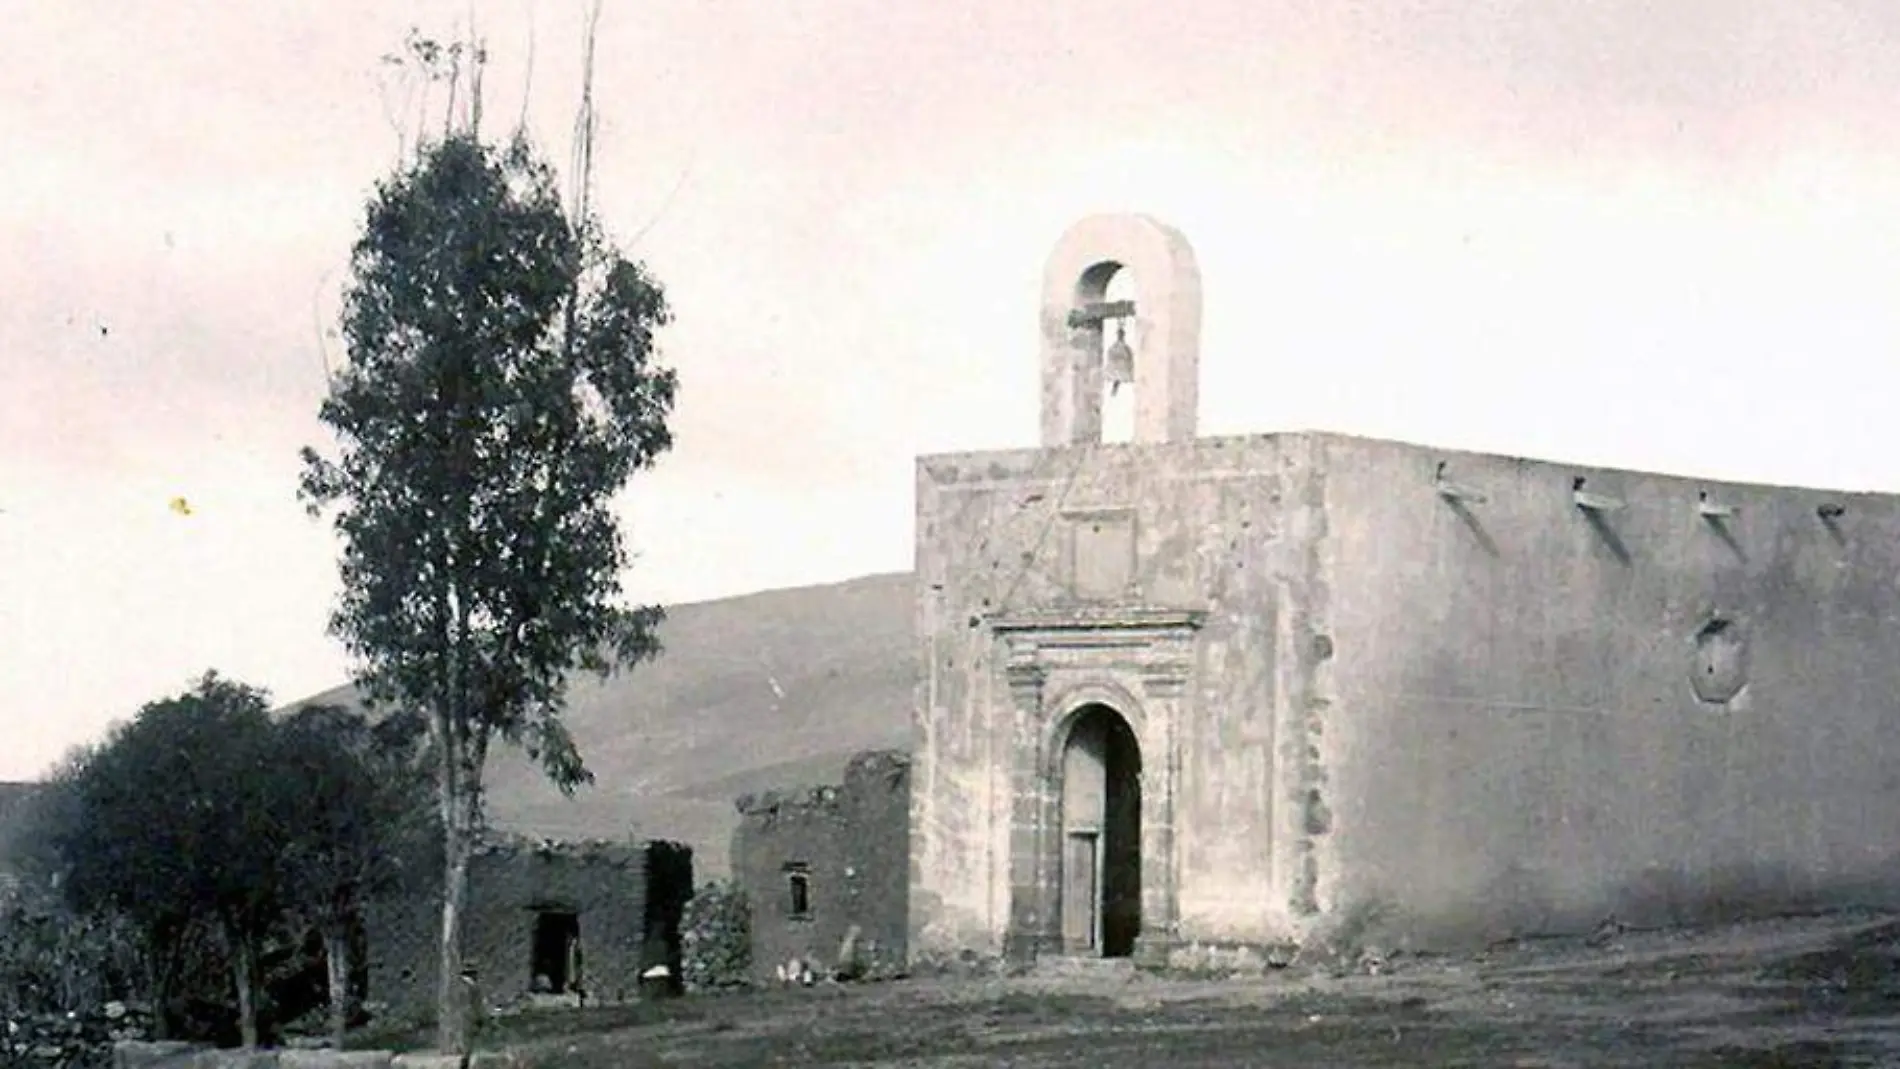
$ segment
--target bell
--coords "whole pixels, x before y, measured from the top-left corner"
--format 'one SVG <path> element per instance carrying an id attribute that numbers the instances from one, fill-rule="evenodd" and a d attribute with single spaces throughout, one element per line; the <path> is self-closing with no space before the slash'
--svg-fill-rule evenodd
<path id="1" fill-rule="evenodd" d="M 1105 377 L 1110 388 L 1111 397 L 1121 385 L 1130 384 L 1134 381 L 1134 353 L 1126 341 L 1125 324 L 1118 323 L 1116 340 L 1108 349 L 1105 355 Z"/>

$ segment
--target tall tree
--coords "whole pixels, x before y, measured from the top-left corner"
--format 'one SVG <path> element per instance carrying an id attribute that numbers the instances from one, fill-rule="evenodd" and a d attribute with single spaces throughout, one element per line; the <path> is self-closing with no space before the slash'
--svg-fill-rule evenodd
<path id="1" fill-rule="evenodd" d="M 265 692 L 208 673 L 184 694 L 145 705 L 132 722 L 119 728 L 70 775 L 74 819 L 61 821 L 55 846 L 65 865 L 62 886 L 69 901 L 80 911 L 96 915 L 118 913 L 138 925 L 157 960 L 159 1007 L 176 972 L 172 964 L 195 924 L 210 921 L 222 937 L 229 957 L 243 1043 L 256 1046 L 259 979 L 257 964 L 261 939 L 281 915 L 282 859 L 291 826 L 284 795 L 272 769 L 272 729 Z"/>
<path id="2" fill-rule="evenodd" d="M 563 721 L 566 682 L 576 670 L 606 674 L 656 655 L 659 608 L 623 606 L 620 582 L 629 559 L 611 506 L 630 478 L 667 451 L 677 377 L 656 361 L 655 333 L 670 319 L 662 288 L 646 269 L 614 249 L 594 217 L 562 205 L 554 174 L 521 133 L 503 147 L 482 142 L 470 124 L 430 142 L 377 188 L 354 252 L 342 319 L 348 358 L 318 413 L 339 440 L 334 458 L 305 448 L 301 494 L 314 516 L 333 508 L 342 543 L 342 596 L 331 627 L 356 659 L 355 679 L 371 703 L 426 716 L 436 769 L 444 864 L 438 998 L 440 1048 L 466 1052 L 469 1024 L 457 1007 L 470 850 L 483 820 L 482 775 L 494 740 L 522 747 L 565 792 L 592 779 Z"/>

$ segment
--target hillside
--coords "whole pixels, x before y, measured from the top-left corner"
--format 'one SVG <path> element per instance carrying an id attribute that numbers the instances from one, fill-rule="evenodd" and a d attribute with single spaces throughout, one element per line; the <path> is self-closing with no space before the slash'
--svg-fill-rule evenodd
<path id="1" fill-rule="evenodd" d="M 656 838 L 681 840 L 693 846 L 697 877 L 726 876 L 735 797 L 743 793 L 838 779 L 850 754 L 866 748 L 907 748 L 915 666 L 912 582 L 908 573 L 872 576 L 830 585 L 780 590 L 672 607 L 660 633 L 666 650 L 658 660 L 605 682 L 585 677 L 570 690 L 569 724 L 596 782 L 567 800 L 512 750 L 497 754 L 490 763 L 490 813 L 497 826 L 549 837 Z M 344 686 L 295 704 L 353 703 L 354 691 Z"/>

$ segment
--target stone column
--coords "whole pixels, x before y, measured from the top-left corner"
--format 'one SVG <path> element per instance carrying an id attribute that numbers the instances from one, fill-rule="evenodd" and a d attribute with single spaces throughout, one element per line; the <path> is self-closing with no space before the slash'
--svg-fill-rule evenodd
<path id="1" fill-rule="evenodd" d="M 1143 694 L 1148 730 L 1143 746 L 1141 853 L 1142 859 L 1142 925 L 1133 951 L 1136 961 L 1145 966 L 1164 966 L 1178 939 L 1178 902 L 1175 848 L 1175 798 L 1179 767 L 1179 730 L 1192 667 L 1172 660 L 1152 664 L 1143 672 Z"/>
<path id="2" fill-rule="evenodd" d="M 1013 646 L 1005 669 L 1013 708 L 1011 750 L 1011 813 L 1009 854 L 1010 910 L 1005 939 L 1005 957 L 1013 963 L 1029 964 L 1040 954 L 1054 950 L 1056 937 L 1049 885 L 1054 879 L 1046 855 L 1047 833 L 1045 829 L 1052 793 L 1044 771 L 1040 742 L 1045 672 L 1032 645 Z"/>

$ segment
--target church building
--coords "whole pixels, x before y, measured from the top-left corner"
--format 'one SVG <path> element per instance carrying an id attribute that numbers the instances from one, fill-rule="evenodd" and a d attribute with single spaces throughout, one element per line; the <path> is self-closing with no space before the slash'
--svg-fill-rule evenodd
<path id="1" fill-rule="evenodd" d="M 1182 964 L 1316 939 L 1347 924 L 1374 925 L 1387 946 L 1423 948 L 1512 935 L 1707 919 L 1808 906 L 1900 902 L 1900 498 L 1698 480 L 1458 452 L 1323 433 L 1196 436 L 1201 277 L 1185 237 L 1146 216 L 1095 216 L 1070 228 L 1048 260 L 1041 323 L 1041 447 L 920 458 L 916 485 L 919 678 L 911 776 L 911 955 L 1104 956 Z M 1103 443 L 1104 411 L 1132 403 L 1132 441 Z"/>

